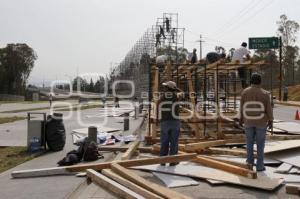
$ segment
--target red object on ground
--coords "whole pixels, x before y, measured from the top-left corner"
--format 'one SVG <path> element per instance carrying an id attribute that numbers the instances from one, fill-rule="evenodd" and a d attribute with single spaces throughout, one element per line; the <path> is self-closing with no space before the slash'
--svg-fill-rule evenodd
<path id="1" fill-rule="evenodd" d="M 300 120 L 299 111 L 297 109 L 295 116 L 295 120 Z"/>

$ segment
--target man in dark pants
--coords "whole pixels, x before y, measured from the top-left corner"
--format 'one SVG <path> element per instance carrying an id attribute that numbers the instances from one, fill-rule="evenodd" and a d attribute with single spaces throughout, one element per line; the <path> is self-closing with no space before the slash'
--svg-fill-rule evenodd
<path id="1" fill-rule="evenodd" d="M 254 142 L 256 142 L 257 148 L 257 154 L 256 171 L 265 171 L 264 162 L 264 151 L 266 131 L 267 127 L 271 128 L 273 120 L 273 112 L 271 104 L 270 94 L 265 90 L 261 88 L 261 76 L 256 73 L 251 76 L 251 81 L 250 79 L 251 86 L 243 90 L 241 97 L 240 106 L 240 125 L 244 124 L 246 136 L 247 148 L 247 163 L 252 167 L 254 164 L 253 148 Z"/>
<path id="2" fill-rule="evenodd" d="M 250 58 L 249 52 L 250 53 L 247 48 L 247 43 L 245 42 L 244 41 L 241 45 L 241 47 L 237 49 L 233 52 L 232 61 L 239 61 L 240 64 L 244 63 L 244 57 L 245 55 L 247 59 L 251 59 Z M 244 67 L 240 67 L 239 69 L 238 67 L 238 73 L 239 77 L 241 80 L 242 87 L 243 89 L 247 87 L 247 80 L 246 82 L 247 77 L 246 70 Z"/>
<path id="3" fill-rule="evenodd" d="M 180 90 L 176 87 L 176 83 L 172 81 L 169 81 L 162 84 L 164 87 L 164 91 L 159 101 L 159 117 L 161 122 L 160 145 L 160 156 L 176 155 L 178 151 L 178 141 L 180 129 L 179 110 L 179 106 L 178 102 L 180 94 L 176 92 Z M 170 166 L 174 166 L 179 163 L 170 163 Z M 161 164 L 164 165 L 166 164 Z"/>

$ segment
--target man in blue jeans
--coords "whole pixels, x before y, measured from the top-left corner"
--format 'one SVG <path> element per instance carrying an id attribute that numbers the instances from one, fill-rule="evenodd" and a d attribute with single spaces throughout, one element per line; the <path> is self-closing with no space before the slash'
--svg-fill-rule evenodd
<path id="1" fill-rule="evenodd" d="M 179 109 L 178 101 L 180 94 L 176 93 L 180 90 L 176 87 L 176 83 L 172 81 L 169 81 L 162 84 L 164 89 L 160 98 L 159 103 L 159 117 L 161 122 L 160 145 L 160 156 L 176 155 L 178 151 L 178 141 L 180 129 Z M 174 166 L 179 163 L 170 163 L 170 166 Z M 166 164 L 161 164 L 164 165 Z"/>
<path id="2" fill-rule="evenodd" d="M 251 86 L 243 90 L 241 95 L 240 108 L 240 125 L 244 124 L 246 136 L 247 148 L 247 163 L 252 167 L 254 164 L 253 148 L 254 142 L 256 142 L 257 148 L 257 154 L 256 171 L 265 171 L 264 162 L 264 153 L 265 139 L 267 127 L 271 127 L 273 120 L 273 112 L 271 104 L 270 94 L 265 90 L 261 88 L 261 76 L 256 73 L 251 76 L 251 81 L 250 79 Z"/>

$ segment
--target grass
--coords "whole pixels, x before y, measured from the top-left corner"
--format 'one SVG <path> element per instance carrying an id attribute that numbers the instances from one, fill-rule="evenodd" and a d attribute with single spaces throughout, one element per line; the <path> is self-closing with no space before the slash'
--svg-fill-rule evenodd
<path id="1" fill-rule="evenodd" d="M 28 153 L 27 151 L 27 147 L 0 147 L 0 173 L 16 166 L 23 163 L 36 157 L 38 155 Z"/>
<path id="2" fill-rule="evenodd" d="M 9 123 L 14 122 L 19 120 L 23 120 L 27 118 L 28 117 L 22 117 L 15 116 L 11 117 L 0 117 L 0 124 Z"/>

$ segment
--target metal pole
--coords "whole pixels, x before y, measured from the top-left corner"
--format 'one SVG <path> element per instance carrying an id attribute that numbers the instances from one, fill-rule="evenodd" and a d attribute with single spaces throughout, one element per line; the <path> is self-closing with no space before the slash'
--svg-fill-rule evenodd
<path id="1" fill-rule="evenodd" d="M 202 59 L 202 35 L 200 35 L 200 42 L 199 40 L 200 46 L 200 50 L 199 48 L 200 55 L 199 59 Z"/>
<path id="2" fill-rule="evenodd" d="M 280 72 L 279 77 L 280 78 L 279 85 L 279 99 L 281 102 L 282 98 L 282 77 L 283 79 L 282 70 L 282 37 L 279 37 L 279 46 L 280 44 L 279 51 L 279 59 L 280 69 L 279 74 Z"/>

